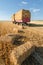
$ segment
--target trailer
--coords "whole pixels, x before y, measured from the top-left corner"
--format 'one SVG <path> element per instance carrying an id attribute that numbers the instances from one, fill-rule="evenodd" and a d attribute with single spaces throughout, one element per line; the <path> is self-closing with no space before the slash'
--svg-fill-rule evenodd
<path id="1" fill-rule="evenodd" d="M 25 25 L 28 21 L 29 23 L 31 19 L 31 14 L 29 10 L 25 10 L 23 9 L 17 12 L 18 13 L 13 14 L 12 19 L 13 23 L 16 23 L 14 24 L 19 23 L 17 24 L 23 23 L 21 24 L 25 23 Z"/>

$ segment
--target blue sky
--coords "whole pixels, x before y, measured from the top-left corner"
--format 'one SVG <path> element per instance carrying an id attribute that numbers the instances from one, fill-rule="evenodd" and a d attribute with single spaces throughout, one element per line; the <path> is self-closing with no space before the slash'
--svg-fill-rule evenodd
<path id="1" fill-rule="evenodd" d="M 12 15 L 13 14 L 17 12 L 17 11 L 21 9 L 25 9 L 30 10 L 31 14 L 31 19 L 34 20 L 43 20 L 43 0 L 0 0 L 0 20 L 10 20 Z"/>

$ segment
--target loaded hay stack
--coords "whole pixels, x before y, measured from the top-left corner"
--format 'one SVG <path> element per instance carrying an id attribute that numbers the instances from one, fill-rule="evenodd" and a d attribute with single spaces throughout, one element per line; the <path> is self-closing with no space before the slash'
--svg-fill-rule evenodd
<path id="1" fill-rule="evenodd" d="M 13 14 L 11 18 L 11 19 L 13 22 L 14 24 L 15 18 L 15 14 Z"/>
<path id="2" fill-rule="evenodd" d="M 31 14 L 29 10 L 25 10 L 23 9 L 17 12 L 18 13 L 13 14 L 12 19 L 13 23 L 19 23 L 17 24 L 23 23 L 27 24 L 25 23 L 30 22 L 31 16 Z"/>

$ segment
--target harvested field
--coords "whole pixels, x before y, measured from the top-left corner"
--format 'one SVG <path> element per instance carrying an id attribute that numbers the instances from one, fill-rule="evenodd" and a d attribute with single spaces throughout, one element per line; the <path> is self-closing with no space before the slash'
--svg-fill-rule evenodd
<path id="1" fill-rule="evenodd" d="M 30 44 L 34 45 L 37 49 L 34 50 L 40 53 L 39 54 L 42 54 L 42 55 L 39 55 L 43 57 L 43 50 L 42 49 L 43 49 L 43 26 L 39 26 L 39 24 L 37 26 L 35 25 L 35 26 L 33 26 L 33 22 L 34 22 L 34 24 L 40 23 L 39 22 L 35 22 L 33 21 L 31 22 L 32 25 L 31 26 L 24 26 L 24 29 L 22 28 L 22 26 L 16 24 L 16 25 L 11 22 L 0 22 L 0 57 L 3 59 L 4 59 L 4 62 L 6 65 L 11 65 L 10 63 L 10 60 L 11 60 L 11 62 L 13 62 L 12 65 L 13 65 L 14 62 L 13 61 L 15 60 L 12 61 L 10 57 L 10 60 L 9 60 L 9 55 L 10 53 L 12 54 L 11 51 L 14 53 L 13 51 L 14 51 L 14 48 L 18 47 L 26 43 L 25 42 L 27 42 L 27 41 L 30 42 Z M 35 63 L 34 63 L 35 61 L 31 62 L 32 59 L 33 57 L 31 55 L 27 57 L 27 58 L 25 58 L 25 61 L 23 61 L 23 63 L 21 65 L 33 65 L 34 64 L 35 65 Z M 41 25 L 43 25 L 43 23 L 42 23 L 43 21 L 41 21 Z M 21 55 L 21 57 L 24 56 L 20 54 L 20 51 L 19 54 Z M 37 50 L 39 48 L 39 50 Z M 20 59 L 22 59 L 19 57 Z M 4 65 L 3 63 L 2 65 Z M 24 46 L 25 47 L 25 46 Z M 24 48 L 23 48 L 24 49 Z M 42 50 L 42 51 L 41 50 Z M 27 56 L 27 55 L 26 55 Z M 23 57 L 24 58 L 24 57 Z M 32 58 L 31 58 L 32 57 Z M 3 61 L 3 60 L 2 60 Z M 1 63 L 1 62 L 0 63 Z M 1 64 L 0 64 L 1 65 Z M 37 64 L 38 65 L 38 64 Z M 43 65 L 43 64 L 42 64 Z"/>

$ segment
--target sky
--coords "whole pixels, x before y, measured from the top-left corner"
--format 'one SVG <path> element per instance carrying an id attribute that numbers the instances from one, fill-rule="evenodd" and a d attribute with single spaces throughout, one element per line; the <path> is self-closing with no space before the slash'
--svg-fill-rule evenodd
<path id="1" fill-rule="evenodd" d="M 31 20 L 43 20 L 43 0 L 0 0 L 0 20 L 11 20 L 11 18 L 12 14 L 13 14 L 22 9 L 25 9 L 30 10 L 31 14 Z"/>

